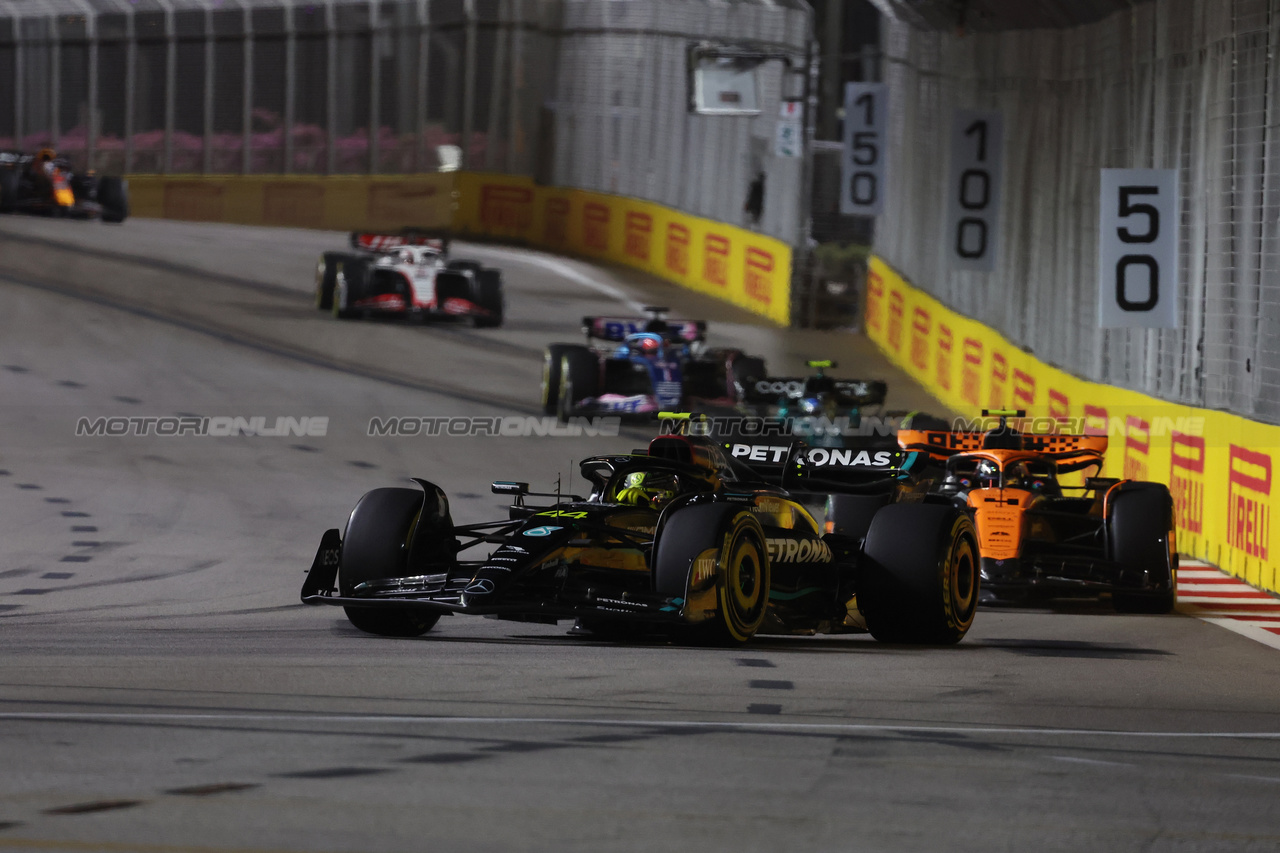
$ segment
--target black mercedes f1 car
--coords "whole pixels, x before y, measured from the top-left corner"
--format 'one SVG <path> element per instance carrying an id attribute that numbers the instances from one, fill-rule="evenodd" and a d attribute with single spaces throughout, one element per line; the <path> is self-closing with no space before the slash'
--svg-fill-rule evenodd
<path id="1" fill-rule="evenodd" d="M 22 213 L 83 219 L 100 218 L 104 223 L 122 223 L 129 215 L 128 185 L 124 179 L 114 176 L 99 176 L 92 172 L 77 174 L 68 160 L 59 157 L 50 149 L 43 149 L 34 155 L 16 151 L 0 151 L 0 213 Z"/>
<path id="2" fill-rule="evenodd" d="M 342 605 L 350 622 L 363 631 L 384 636 L 416 636 L 428 631 L 446 614 L 475 614 L 528 622 L 578 621 L 578 627 L 601 633 L 659 632 L 715 643 L 740 643 L 755 635 L 869 632 L 882 642 L 955 643 L 969 630 L 978 601 L 977 539 L 971 519 L 948 503 L 871 500 L 874 512 L 848 526 L 830 517 L 820 526 L 799 498 L 829 494 L 882 495 L 901 490 L 919 455 L 888 448 L 861 452 L 810 447 L 796 440 L 783 445 L 720 444 L 708 436 L 661 435 L 640 452 L 587 458 L 579 466 L 590 487 L 589 496 L 534 494 L 525 483 L 495 481 L 492 491 L 514 498 L 506 520 L 456 525 L 442 489 L 417 478 L 418 489 L 380 487 L 362 496 L 342 530 L 326 531 L 300 594 L 304 604 Z M 524 502 L 528 497 L 555 499 L 537 507 Z"/>

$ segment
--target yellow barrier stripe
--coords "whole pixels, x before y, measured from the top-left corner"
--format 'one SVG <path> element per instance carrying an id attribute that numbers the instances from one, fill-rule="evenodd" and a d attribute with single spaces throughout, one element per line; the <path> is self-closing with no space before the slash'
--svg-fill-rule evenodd
<path id="1" fill-rule="evenodd" d="M 483 173 L 455 172 L 412 175 L 343 176 L 257 175 L 130 175 L 129 180 L 133 215 L 144 217 L 337 230 L 397 231 L 403 227 L 450 228 L 457 233 L 521 243 L 560 252 L 627 265 L 738 306 L 784 326 L 790 322 L 791 248 L 776 239 L 650 202 L 616 195 L 536 185 L 530 178 Z"/>

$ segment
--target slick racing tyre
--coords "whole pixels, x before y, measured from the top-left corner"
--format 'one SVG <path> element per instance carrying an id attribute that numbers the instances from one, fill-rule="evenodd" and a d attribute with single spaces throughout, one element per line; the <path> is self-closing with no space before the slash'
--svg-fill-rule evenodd
<path id="1" fill-rule="evenodd" d="M 738 353 L 730 365 L 730 385 L 736 389 L 750 389 L 756 381 L 767 378 L 766 362 L 761 358 Z"/>
<path id="2" fill-rule="evenodd" d="M 560 422 L 566 422 L 576 413 L 576 404 L 585 398 L 597 396 L 599 379 L 599 361 L 594 353 L 584 347 L 580 349 L 570 349 L 562 353 L 559 374 L 559 399 L 556 413 Z"/>
<path id="3" fill-rule="evenodd" d="M 481 269 L 475 277 L 475 295 L 472 301 L 487 314 L 475 316 L 474 323 L 477 328 L 489 328 L 500 327 L 504 322 L 505 304 L 501 272 L 497 270 Z"/>
<path id="4" fill-rule="evenodd" d="M 1113 606 L 1118 612 L 1163 614 L 1172 611 L 1176 602 L 1176 579 L 1177 561 L 1171 496 L 1163 485 L 1152 483 L 1132 483 L 1121 486 L 1109 502 L 1108 527 L 1108 558 L 1122 567 L 1127 574 L 1136 570 L 1145 578 L 1145 590 L 1115 590 L 1112 596 Z"/>
<path id="5" fill-rule="evenodd" d="M 545 415 L 555 415 L 559 407 L 562 360 L 566 352 L 573 351 L 584 351 L 590 353 L 589 349 L 579 344 L 561 344 L 550 344 L 544 352 L 544 358 L 541 389 L 542 395 L 542 407 Z"/>
<path id="6" fill-rule="evenodd" d="M 971 626 L 979 599 L 979 566 L 976 530 L 968 515 L 950 506 L 920 503 L 887 505 L 873 516 L 866 538 L 858 573 L 857 600 L 871 634 L 882 642 L 944 644 L 957 643 Z"/>
<path id="7" fill-rule="evenodd" d="M 358 596 L 358 587 L 361 583 L 404 577 L 408 569 L 407 543 L 424 504 L 424 495 L 420 490 L 397 488 L 379 488 L 365 494 L 353 510 L 347 524 L 340 555 L 338 582 L 340 594 L 344 597 Z M 351 624 L 362 631 L 382 636 L 410 637 L 422 635 L 436 624 L 440 614 L 416 608 L 384 607 L 360 607 L 347 605 L 344 609 Z"/>
<path id="8" fill-rule="evenodd" d="M 112 176 L 105 176 L 98 179 L 97 186 L 97 199 L 101 207 L 101 220 L 106 223 L 122 223 L 129 216 L 130 208 L 127 182 L 120 177 Z"/>
<path id="9" fill-rule="evenodd" d="M 358 310 L 350 307 L 358 297 L 357 290 L 360 286 L 359 275 L 352 274 L 357 272 L 358 264 L 347 261 L 342 261 L 337 265 L 334 292 L 330 307 L 330 311 L 335 319 L 350 319 L 357 316 Z"/>
<path id="10" fill-rule="evenodd" d="M 759 630 L 768 608 L 771 571 L 764 532 L 755 516 L 737 506 L 712 504 L 677 509 L 664 524 L 655 548 L 654 567 L 654 588 L 660 595 L 683 598 L 697 593 L 694 583 L 714 583 L 715 614 L 709 619 L 693 625 L 692 639 L 715 645 L 745 643 Z M 693 576 L 698 557 L 709 551 L 716 555 L 712 579 L 700 579 Z"/>
<path id="11" fill-rule="evenodd" d="M 21 175 L 16 169 L 8 168 L 0 168 L 0 212 L 10 212 L 16 209 Z"/>
<path id="12" fill-rule="evenodd" d="M 318 310 L 330 311 L 332 309 L 337 277 L 345 257 L 343 253 L 335 252 L 323 252 L 317 264 L 315 278 L 316 291 L 315 304 Z"/>

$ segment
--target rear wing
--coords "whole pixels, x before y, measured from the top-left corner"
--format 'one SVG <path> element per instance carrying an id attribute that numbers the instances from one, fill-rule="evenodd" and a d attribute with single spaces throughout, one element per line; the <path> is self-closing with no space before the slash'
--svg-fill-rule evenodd
<path id="1" fill-rule="evenodd" d="M 405 229 L 397 234 L 362 232 L 350 232 L 350 246 L 354 249 L 376 252 L 388 251 L 405 246 L 424 246 L 434 248 L 442 252 L 448 252 L 449 237 L 440 233 L 416 229 Z"/>
<path id="2" fill-rule="evenodd" d="M 860 407 L 882 405 L 887 397 L 887 383 L 880 380 L 838 379 L 830 377 L 768 377 L 757 381 L 744 389 L 746 403 L 764 403 L 775 402 L 781 399 L 798 400 L 820 393 L 834 393 L 838 405 L 845 407 Z"/>
<path id="3" fill-rule="evenodd" d="M 650 318 L 620 317 L 600 317 L 588 316 L 582 318 L 583 330 L 589 340 L 594 339 L 613 342 L 622 342 L 628 335 L 646 332 L 661 334 L 667 341 L 688 343 L 705 341 L 706 329 L 706 321 L 678 320 L 665 320 Z"/>
<path id="4" fill-rule="evenodd" d="M 811 447 L 799 439 L 785 443 L 757 443 L 733 442 L 723 445 L 727 454 L 750 469 L 765 482 L 779 485 L 790 490 L 815 493 L 845 493 L 854 494 L 881 493 L 910 478 L 922 459 L 920 453 L 896 448 L 870 440 L 851 447 L 839 448 Z"/>
<path id="5" fill-rule="evenodd" d="M 1057 462 L 1060 471 L 1077 470 L 1102 459 L 1108 445 L 1107 436 L 1038 434 L 1021 433 L 1010 430 L 994 430 L 986 432 L 962 432 L 906 429 L 898 431 L 898 441 L 901 448 L 922 453 L 935 460 L 944 460 L 960 453 L 984 450 L 1015 450 L 1040 454 Z"/>

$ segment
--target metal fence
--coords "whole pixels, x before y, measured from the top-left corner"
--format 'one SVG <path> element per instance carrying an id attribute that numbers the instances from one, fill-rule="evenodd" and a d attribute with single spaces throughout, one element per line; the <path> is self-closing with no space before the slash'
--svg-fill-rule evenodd
<path id="1" fill-rule="evenodd" d="M 763 212 L 756 229 L 794 244 L 798 238 L 801 160 L 775 157 L 773 145 L 784 71 L 777 62 L 760 67 L 762 113 L 754 117 L 692 115 L 688 112 L 687 52 L 695 41 L 756 45 L 804 57 L 810 28 L 810 10 L 796 0 L 205 0 L 0 0 L 0 147 L 54 146 L 72 159 L 105 172 L 164 173 L 402 173 L 453 167 L 531 175 L 546 183 L 635 196 L 740 225 L 749 184 L 760 172 L 767 175 Z"/>
<path id="2" fill-rule="evenodd" d="M 891 89 L 893 151 L 886 211 L 877 226 L 877 251 L 916 284 L 956 309 L 985 322 L 1042 358 L 1081 376 L 1174 400 L 1280 422 L 1280 68 L 1280 0 L 1155 0 L 1087 27 L 965 36 L 921 31 L 896 22 L 887 24 L 885 77 Z M 1097 327 L 1098 169 L 1107 167 L 1177 168 L 1181 186 L 1179 329 L 1171 330 L 1105 330 Z M 1005 158 L 999 253 L 994 273 L 949 271 L 945 251 L 948 137 L 952 107 L 999 109 L 1005 118 Z"/>

